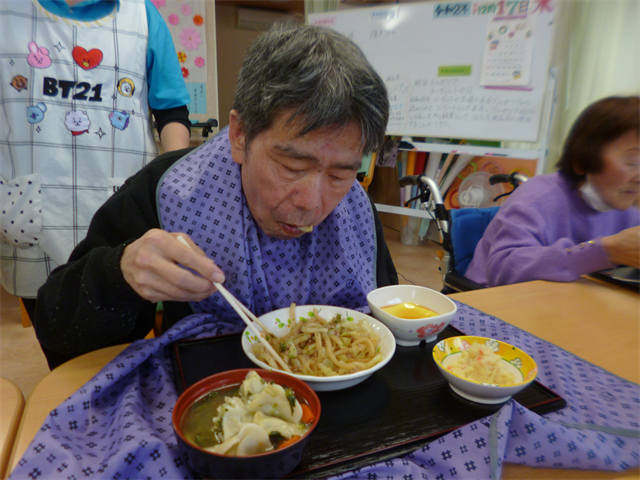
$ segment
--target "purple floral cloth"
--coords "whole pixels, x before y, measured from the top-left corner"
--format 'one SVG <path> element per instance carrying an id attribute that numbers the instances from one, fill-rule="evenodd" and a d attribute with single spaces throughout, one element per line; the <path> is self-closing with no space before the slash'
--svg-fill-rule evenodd
<path id="1" fill-rule="evenodd" d="M 567 408 L 541 416 L 511 400 L 504 405 L 497 414 L 477 421 L 458 429 L 403 457 L 369 466 L 334 477 L 339 479 L 436 480 L 478 478 L 500 479 L 504 461 L 536 467 L 605 470 L 619 471 L 638 466 L 640 454 L 640 389 L 638 385 L 621 378 L 531 334 L 462 303 L 456 302 L 458 306 L 457 316 L 451 324 L 468 335 L 491 337 L 513 344 L 527 352 L 536 360 L 539 370 L 537 380 L 567 400 Z"/>
<path id="2" fill-rule="evenodd" d="M 517 345 L 532 355 L 539 366 L 539 381 L 562 396 L 569 406 L 561 410 L 541 417 L 511 400 L 498 413 L 460 428 L 405 456 L 341 474 L 336 478 L 397 479 L 401 480 L 420 479 L 500 478 L 504 461 L 542 467 L 611 470 L 621 470 L 638 466 L 640 446 L 640 387 L 498 319 L 458 302 L 458 312 L 453 324 L 467 334 L 492 337 Z M 177 340 L 228 333 L 230 327 L 212 323 L 212 316 L 197 313 L 181 321 L 159 338 L 135 342 L 112 361 L 85 385 L 52 411 L 12 473 L 10 479 L 58 479 L 77 480 L 90 478 L 111 479 L 173 479 L 193 477 L 186 458 L 178 449 L 171 424 L 171 415 L 177 392 L 173 376 L 169 345 Z"/>

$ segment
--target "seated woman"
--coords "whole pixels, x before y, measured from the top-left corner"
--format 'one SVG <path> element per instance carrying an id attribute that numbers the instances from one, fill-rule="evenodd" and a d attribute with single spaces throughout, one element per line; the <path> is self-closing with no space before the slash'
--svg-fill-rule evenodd
<path id="1" fill-rule="evenodd" d="M 640 184 L 640 167 L 639 96 L 607 98 L 597 101 L 584 110 L 574 124 L 565 143 L 562 155 L 557 164 L 559 170 L 552 174 L 534 177 L 519 187 L 509 198 L 489 225 L 475 250 L 473 259 L 466 273 L 466 277 L 486 286 L 496 286 L 536 280 L 570 282 L 585 274 L 622 265 L 640 267 L 640 211 L 638 207 Z"/>

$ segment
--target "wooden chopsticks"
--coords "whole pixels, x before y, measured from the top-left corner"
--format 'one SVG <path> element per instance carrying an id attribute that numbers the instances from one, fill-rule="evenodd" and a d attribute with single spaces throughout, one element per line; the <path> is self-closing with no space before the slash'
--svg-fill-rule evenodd
<path id="1" fill-rule="evenodd" d="M 221 283 L 213 282 L 214 285 L 245 323 L 251 331 L 259 340 L 276 361 L 286 372 L 291 373 L 292 372 L 284 360 L 277 354 L 273 348 L 260 333 L 256 328 L 253 322 L 257 323 L 266 333 L 273 335 L 259 320 L 255 315 L 229 292 Z M 178 235 L 177 239 L 190 248 L 192 248 L 182 235 Z"/>

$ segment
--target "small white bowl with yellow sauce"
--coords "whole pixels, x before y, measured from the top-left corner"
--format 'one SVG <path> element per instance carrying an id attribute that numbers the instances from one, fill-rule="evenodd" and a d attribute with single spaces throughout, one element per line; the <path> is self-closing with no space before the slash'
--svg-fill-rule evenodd
<path id="1" fill-rule="evenodd" d="M 436 340 L 439 333 L 443 331 L 449 324 L 457 311 L 457 306 L 451 299 L 441 293 L 426 287 L 411 285 L 394 285 L 380 288 L 372 291 L 366 297 L 373 317 L 385 324 L 392 332 L 398 345 L 405 346 L 417 346 L 422 341 L 430 343 Z"/>

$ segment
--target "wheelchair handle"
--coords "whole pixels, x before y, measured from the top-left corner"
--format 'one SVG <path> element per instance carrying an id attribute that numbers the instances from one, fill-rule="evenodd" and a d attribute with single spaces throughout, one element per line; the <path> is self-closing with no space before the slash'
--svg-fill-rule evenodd
<path id="1" fill-rule="evenodd" d="M 442 204 L 444 203 L 438 187 L 434 180 L 430 178 L 425 174 L 421 174 L 417 175 L 405 176 L 399 179 L 399 185 L 402 187 L 413 185 L 419 185 L 423 184 L 427 186 L 431 193 L 433 199 L 436 204 Z"/>
<path id="2" fill-rule="evenodd" d="M 419 178 L 422 175 L 411 175 L 409 176 L 404 176 L 399 179 L 399 185 L 400 187 L 404 187 L 414 185 L 418 185 L 422 183 Z"/>
<path id="3" fill-rule="evenodd" d="M 516 187 L 528 180 L 527 176 L 518 172 L 514 172 L 510 174 L 496 174 L 492 175 L 489 179 L 490 184 L 494 185 L 498 183 L 509 183 Z"/>
<path id="4" fill-rule="evenodd" d="M 442 232 L 448 235 L 449 227 L 449 217 L 446 209 L 439 189 L 434 180 L 430 178 L 425 174 L 404 176 L 399 179 L 399 183 L 400 187 L 404 187 L 412 185 L 417 185 L 421 188 L 427 188 L 429 191 L 434 204 L 434 210 L 436 218 Z"/>

